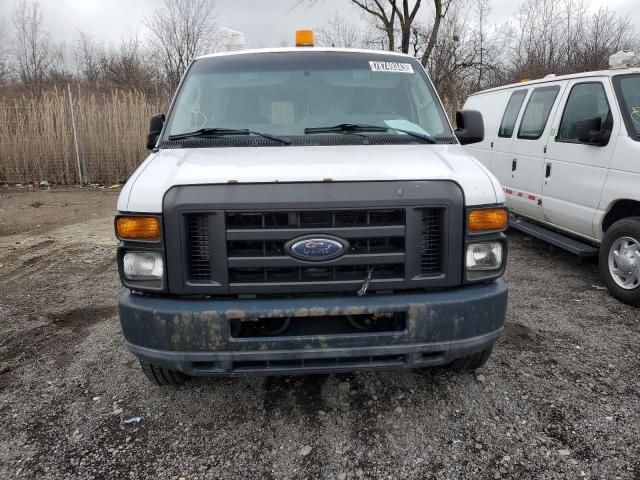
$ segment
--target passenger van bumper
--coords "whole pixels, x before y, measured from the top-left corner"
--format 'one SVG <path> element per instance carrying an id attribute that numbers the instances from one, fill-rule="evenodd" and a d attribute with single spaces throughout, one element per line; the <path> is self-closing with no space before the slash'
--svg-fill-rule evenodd
<path id="1" fill-rule="evenodd" d="M 416 292 L 387 295 L 235 299 L 182 299 L 147 296 L 124 291 L 119 300 L 121 325 L 129 350 L 141 359 L 156 365 L 197 376 L 253 374 L 318 373 L 372 369 L 411 368 L 445 365 L 458 358 L 491 348 L 503 331 L 506 316 L 507 290 L 505 282 L 501 279 L 489 283 L 431 292 Z M 316 329 L 347 316 L 377 314 L 383 312 L 388 315 L 400 314 L 403 321 L 401 328 L 392 331 L 337 333 L 329 331 L 311 334 L 304 334 L 304 322 L 313 322 Z M 294 317 L 303 330 L 294 334 L 242 337 L 233 332 L 233 322 L 249 322 L 272 317 Z"/>

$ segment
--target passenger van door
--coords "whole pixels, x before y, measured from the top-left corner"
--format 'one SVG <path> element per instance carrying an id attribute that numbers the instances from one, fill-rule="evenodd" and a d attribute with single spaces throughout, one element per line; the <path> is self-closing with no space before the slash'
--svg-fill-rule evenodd
<path id="1" fill-rule="evenodd" d="M 505 191 L 506 205 L 512 209 L 512 196 L 508 193 L 513 191 L 512 150 L 512 139 L 517 121 L 528 93 L 528 89 L 519 89 L 509 93 L 509 99 L 504 110 L 498 132 L 496 137 L 492 139 L 493 145 L 491 157 L 491 169 L 502 185 Z"/>
<path id="2" fill-rule="evenodd" d="M 545 219 L 542 207 L 542 201 L 545 153 L 551 128 L 549 118 L 553 118 L 561 92 L 562 84 L 545 85 L 533 88 L 528 98 L 517 128 L 517 136 L 513 143 L 511 164 L 513 179 L 512 184 L 511 203 L 515 212 L 541 221 Z"/>
<path id="3" fill-rule="evenodd" d="M 615 97 L 608 81 L 590 79 L 575 79 L 569 83 L 561 103 L 564 107 L 559 109 L 553 124 L 552 136 L 549 140 L 545 166 L 543 209 L 546 220 L 553 225 L 590 238 L 597 238 L 593 228 L 593 220 L 599 204 L 603 187 L 607 176 L 620 126 L 618 121 L 617 108 L 614 101 Z M 600 131 L 606 140 L 585 137 L 585 125 L 589 125 L 586 130 L 594 131 L 593 126 L 600 125 Z"/>

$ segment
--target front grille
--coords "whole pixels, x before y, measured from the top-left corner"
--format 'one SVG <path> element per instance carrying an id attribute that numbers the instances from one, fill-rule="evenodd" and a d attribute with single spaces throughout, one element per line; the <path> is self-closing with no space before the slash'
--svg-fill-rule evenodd
<path id="1" fill-rule="evenodd" d="M 269 212 L 240 212 L 227 214 L 227 224 L 229 229 L 242 228 L 262 229 L 281 228 L 323 228 L 360 227 L 394 225 L 404 224 L 404 209 L 384 209 L 382 210 L 353 210 L 319 211 Z"/>
<path id="2" fill-rule="evenodd" d="M 229 241 L 227 245 L 227 254 L 232 257 L 239 256 L 276 256 L 285 254 L 285 245 L 286 241 L 252 240 L 254 241 Z M 391 253 L 393 252 L 404 251 L 404 237 L 382 237 L 380 238 L 358 238 L 350 240 L 349 254 L 355 254 Z"/>
<path id="3" fill-rule="evenodd" d="M 211 281 L 211 268 L 208 221 L 208 216 L 204 214 L 190 214 L 186 216 L 186 223 L 188 235 L 187 247 L 188 263 L 189 279 L 193 281 Z"/>
<path id="4" fill-rule="evenodd" d="M 442 252 L 443 244 L 442 240 L 443 218 L 443 209 L 431 208 L 429 209 L 421 209 L 420 271 L 421 275 L 435 275 L 442 272 L 442 263 L 443 257 Z"/>
<path id="5" fill-rule="evenodd" d="M 405 208 L 391 209 L 364 209 L 332 210 L 226 212 L 228 279 L 231 285 L 311 283 L 353 283 L 356 291 L 371 271 L 371 279 L 376 281 L 393 279 L 405 280 Z M 348 249 L 338 260 L 311 265 L 288 256 L 285 245 L 288 241 L 306 235 L 334 235 L 349 242 Z"/>
<path id="6" fill-rule="evenodd" d="M 359 265 L 292 267 L 276 268 L 267 267 L 259 268 L 233 268 L 229 270 L 230 283 L 286 283 L 309 282 L 331 282 L 342 281 L 361 282 L 368 276 L 368 272 L 372 269 L 372 279 L 391 279 L 404 277 L 404 266 L 400 264 L 394 265 Z"/>
<path id="7" fill-rule="evenodd" d="M 401 288 L 412 279 L 436 277 L 444 272 L 443 257 L 445 207 L 420 208 L 404 207 L 400 208 L 279 211 L 239 211 L 188 213 L 183 216 L 187 234 L 188 281 L 192 284 L 224 285 L 228 293 L 278 293 L 348 291 L 356 292 L 370 275 L 370 290 Z M 307 262 L 294 258 L 287 252 L 286 244 L 293 239 L 316 235 L 337 237 L 348 242 L 348 249 L 338 258 L 326 261 Z M 208 232 L 220 229 L 220 235 L 210 239 Z M 407 225 L 407 218 L 411 218 L 411 229 Z"/>

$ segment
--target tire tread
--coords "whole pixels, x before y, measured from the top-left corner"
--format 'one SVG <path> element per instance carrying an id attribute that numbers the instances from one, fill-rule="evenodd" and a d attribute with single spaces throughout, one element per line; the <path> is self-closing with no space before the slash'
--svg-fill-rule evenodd
<path id="1" fill-rule="evenodd" d="M 450 369 L 455 370 L 473 371 L 481 367 L 486 364 L 492 353 L 494 347 L 463 357 L 457 359 L 452 362 L 449 366 Z"/>
<path id="2" fill-rule="evenodd" d="M 188 377 L 183 373 L 178 371 L 166 369 L 142 360 L 140 360 L 141 369 L 147 378 L 153 383 L 160 386 L 169 385 L 183 385 Z"/>

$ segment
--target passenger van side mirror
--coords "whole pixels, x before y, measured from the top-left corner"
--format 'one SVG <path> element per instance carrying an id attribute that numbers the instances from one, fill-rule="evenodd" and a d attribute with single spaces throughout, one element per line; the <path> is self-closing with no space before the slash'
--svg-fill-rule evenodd
<path id="1" fill-rule="evenodd" d="M 159 136 L 160 136 L 165 120 L 165 114 L 159 113 L 151 117 L 149 125 L 149 131 L 147 141 L 147 149 L 152 150 L 155 148 Z"/>
<path id="2" fill-rule="evenodd" d="M 456 112 L 456 123 L 457 127 L 454 132 L 459 141 L 462 145 L 466 145 L 481 142 L 484 138 L 484 124 L 482 115 L 479 111 L 473 110 L 461 110 Z"/>
<path id="3" fill-rule="evenodd" d="M 578 138 L 579 142 L 597 146 L 604 146 L 608 144 L 611 132 L 609 130 L 603 129 L 602 121 L 601 117 L 593 117 L 581 121 L 578 127 Z"/>

